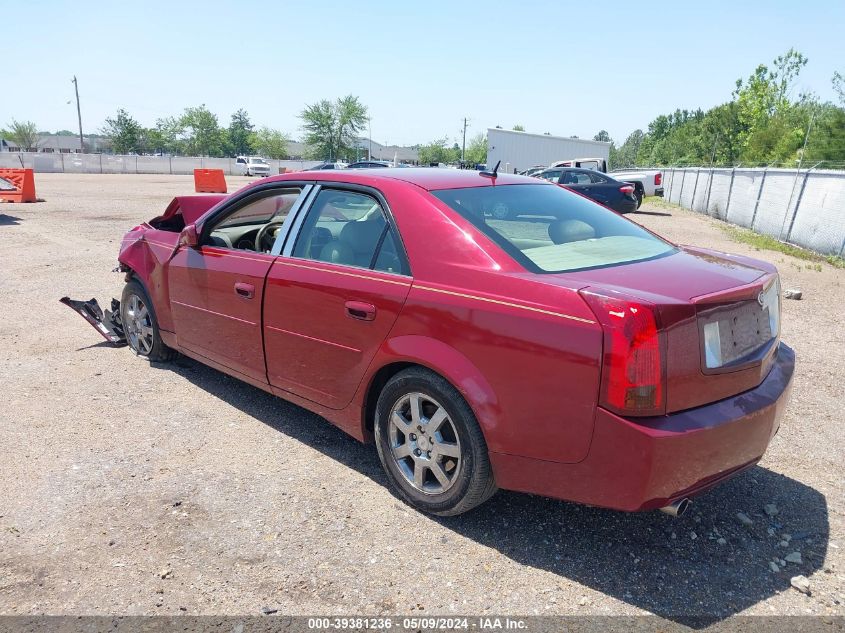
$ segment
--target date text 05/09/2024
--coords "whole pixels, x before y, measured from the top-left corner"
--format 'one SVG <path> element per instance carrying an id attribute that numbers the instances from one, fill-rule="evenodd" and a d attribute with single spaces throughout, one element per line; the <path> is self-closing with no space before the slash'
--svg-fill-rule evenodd
<path id="1" fill-rule="evenodd" d="M 523 619 L 506 617 L 479 617 L 475 618 L 461 617 L 405 617 L 401 618 L 381 617 L 368 618 L 364 617 L 322 617 L 308 618 L 308 630 L 364 630 L 383 631 L 395 629 L 400 631 L 407 630 L 441 631 L 460 630 L 512 630 L 516 631 L 527 629 L 527 624 Z"/>

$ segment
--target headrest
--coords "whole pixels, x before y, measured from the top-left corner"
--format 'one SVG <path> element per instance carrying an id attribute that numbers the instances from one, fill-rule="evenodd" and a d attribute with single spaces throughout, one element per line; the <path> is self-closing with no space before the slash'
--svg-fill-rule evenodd
<path id="1" fill-rule="evenodd" d="M 344 243 L 348 244 L 357 252 L 373 252 L 384 227 L 384 220 L 380 221 L 352 221 L 347 223 L 343 228 L 339 236 L 339 240 Z"/>
<path id="2" fill-rule="evenodd" d="M 556 244 L 561 244 L 569 242 L 585 240 L 590 239 L 595 237 L 595 230 L 591 225 L 579 220 L 559 220 L 549 224 L 548 229 L 549 238 Z"/>

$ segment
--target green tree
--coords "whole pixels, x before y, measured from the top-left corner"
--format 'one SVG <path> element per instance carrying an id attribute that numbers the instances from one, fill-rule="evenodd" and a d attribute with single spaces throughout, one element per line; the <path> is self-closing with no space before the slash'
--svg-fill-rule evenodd
<path id="1" fill-rule="evenodd" d="M 420 146 L 418 151 L 420 164 L 443 163 L 449 163 L 455 160 L 453 149 L 448 147 L 446 138 L 441 138 Z"/>
<path id="2" fill-rule="evenodd" d="M 224 134 L 220 127 L 216 116 L 203 104 L 199 106 L 186 108 L 179 121 L 186 135 L 184 139 L 184 149 L 186 154 L 194 156 L 222 156 L 224 147 Z"/>
<path id="3" fill-rule="evenodd" d="M 600 130 L 592 139 L 596 141 L 607 142 L 613 142 L 609 134 L 606 130 Z"/>
<path id="4" fill-rule="evenodd" d="M 845 108 L 839 107 L 831 103 L 823 103 L 815 106 L 810 113 L 810 117 L 813 121 L 803 159 L 803 164 L 825 161 L 841 163 L 845 162 Z"/>
<path id="5" fill-rule="evenodd" d="M 469 164 L 473 164 L 486 163 L 487 159 L 487 154 L 488 148 L 486 134 L 480 133 L 472 138 L 467 146 L 465 154 L 465 161 Z"/>
<path id="6" fill-rule="evenodd" d="M 158 119 L 154 128 L 149 128 L 144 130 L 142 136 L 142 144 L 146 152 L 150 152 L 168 154 L 177 154 L 184 153 L 183 143 L 182 139 L 185 133 L 185 129 L 180 120 L 174 117 L 167 117 Z"/>
<path id="7" fill-rule="evenodd" d="M 258 154 L 271 159 L 284 159 L 288 157 L 287 145 L 290 140 L 280 131 L 266 127 L 262 127 L 251 134 L 249 140 L 250 144 Z"/>
<path id="8" fill-rule="evenodd" d="M 512 130 L 515 131 L 525 131 L 525 127 L 520 124 L 517 124 L 513 126 Z"/>
<path id="9" fill-rule="evenodd" d="M 0 135 L 12 142 L 23 151 L 32 151 L 37 149 L 38 143 L 38 133 L 36 124 L 31 121 L 19 121 L 12 119 L 7 130 L 0 130 Z"/>
<path id="10" fill-rule="evenodd" d="M 644 138 L 644 134 L 642 130 L 637 129 L 628 136 L 623 144 L 617 149 L 614 145 L 611 149 L 610 161 L 612 168 L 628 168 L 636 165 L 639 151 Z"/>
<path id="11" fill-rule="evenodd" d="M 833 88 L 838 97 L 840 103 L 845 107 L 845 78 L 842 74 L 837 71 L 833 74 L 832 82 Z"/>
<path id="12" fill-rule="evenodd" d="M 807 63 L 807 58 L 791 48 L 786 54 L 776 58 L 772 69 L 763 64 L 759 65 L 746 81 L 738 79 L 733 95 L 738 107 L 738 118 L 741 125 L 739 140 L 742 150 L 741 157 L 747 161 L 776 161 L 792 157 L 800 146 L 803 139 L 801 132 L 804 117 L 799 111 L 802 104 L 791 102 L 790 96 L 800 72 Z"/>
<path id="13" fill-rule="evenodd" d="M 106 118 L 102 133 L 111 140 L 113 150 L 117 154 L 124 154 L 141 152 L 143 140 L 143 128 L 134 118 L 130 116 L 126 110 L 121 108 L 117 110 L 115 118 Z"/>
<path id="14" fill-rule="evenodd" d="M 241 108 L 231 115 L 231 121 L 228 130 L 228 148 L 230 152 L 235 155 L 250 155 L 253 151 L 252 136 L 254 132 L 254 127 L 250 120 L 248 113 Z"/>
<path id="15" fill-rule="evenodd" d="M 305 107 L 300 115 L 306 135 L 304 140 L 309 149 L 308 153 L 311 158 L 330 160 L 354 157 L 358 134 L 367 124 L 367 107 L 361 103 L 358 97 L 349 95 L 333 102 L 325 99 Z"/>

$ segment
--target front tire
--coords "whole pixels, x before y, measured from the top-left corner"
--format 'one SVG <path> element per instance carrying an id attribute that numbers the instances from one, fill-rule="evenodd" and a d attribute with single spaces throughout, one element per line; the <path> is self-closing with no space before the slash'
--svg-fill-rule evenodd
<path id="1" fill-rule="evenodd" d="M 406 502 L 424 512 L 442 516 L 461 514 L 484 502 L 496 492 L 486 442 L 472 410 L 457 390 L 442 377 L 424 368 L 411 368 L 398 373 L 383 388 L 376 405 L 375 440 L 380 460 L 393 490 Z"/>
<path id="2" fill-rule="evenodd" d="M 121 297 L 120 312 L 121 319 L 129 348 L 137 355 L 152 361 L 170 361 L 176 356 L 176 351 L 166 346 L 162 340 L 152 303 L 143 286 L 136 279 L 132 279 L 125 286 Z"/>

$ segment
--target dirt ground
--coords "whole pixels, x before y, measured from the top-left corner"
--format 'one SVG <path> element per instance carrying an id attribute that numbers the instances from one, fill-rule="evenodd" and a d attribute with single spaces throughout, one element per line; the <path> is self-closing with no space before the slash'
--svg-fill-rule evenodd
<path id="1" fill-rule="evenodd" d="M 626 514 L 503 491 L 469 515 L 435 520 L 409 508 L 390 495 L 373 447 L 360 445 L 313 414 L 187 359 L 160 365 L 140 361 L 127 350 L 107 347 L 90 327 L 57 300 L 63 295 L 106 302 L 121 292 L 122 276 L 113 272 L 120 238 L 128 228 L 161 212 L 172 196 L 193 192 L 191 177 L 37 174 L 37 193 L 47 202 L 0 207 L 0 614 L 258 614 L 266 607 L 288 614 L 654 614 L 677 621 L 688 615 L 779 614 L 845 614 L 843 415 L 845 408 L 845 271 L 734 243 L 714 221 L 679 209 L 647 204 L 633 219 L 677 242 L 748 254 L 777 263 L 785 288 L 801 288 L 804 300 L 784 302 L 783 339 L 796 349 L 798 365 L 792 401 L 780 432 L 760 465 L 698 499 L 681 520 L 657 512 Z M 790 587 L 790 578 L 802 574 L 810 580 L 810 596 Z M 231 191 L 248 179 L 229 178 Z M 778 507 L 771 517 L 763 509 L 767 503 Z"/>

